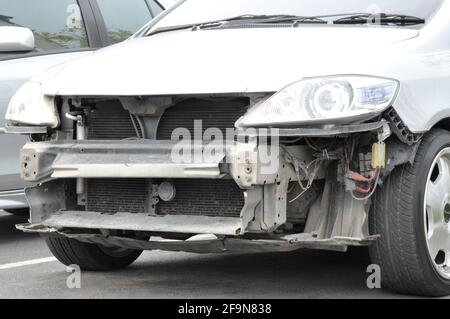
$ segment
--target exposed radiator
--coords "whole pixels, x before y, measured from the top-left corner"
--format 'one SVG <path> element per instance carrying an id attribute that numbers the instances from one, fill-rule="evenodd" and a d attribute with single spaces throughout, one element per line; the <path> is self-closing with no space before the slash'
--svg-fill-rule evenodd
<path id="1" fill-rule="evenodd" d="M 180 214 L 187 215 L 238 217 L 244 205 L 244 193 L 233 180 L 192 180 L 180 180 L 174 181 L 176 189 L 176 195 L 174 200 L 169 202 L 160 201 L 157 206 L 157 213 L 161 215 L 176 215 Z"/>
<path id="2" fill-rule="evenodd" d="M 237 98 L 220 101 L 193 99 L 183 101 L 166 110 L 159 122 L 157 130 L 157 139 L 164 139 L 171 140 L 172 132 L 177 128 L 185 128 L 189 130 L 193 139 L 194 137 L 194 120 L 202 120 L 202 135 L 207 128 L 217 128 L 221 130 L 224 138 L 226 137 L 226 128 L 234 128 L 234 124 L 240 117 L 246 113 L 249 103 L 248 98 Z M 123 108 L 119 101 L 105 101 L 97 104 L 95 108 L 89 113 L 88 120 L 88 140 L 120 140 L 141 137 L 143 133 L 136 117 L 131 117 L 129 112 Z"/>
<path id="3" fill-rule="evenodd" d="M 158 125 L 157 136 L 158 139 L 170 139 L 174 129 L 179 128 L 185 128 L 189 130 L 193 139 L 194 137 L 194 120 L 202 120 L 202 135 L 207 128 L 217 128 L 221 130 L 224 137 L 226 136 L 226 128 L 234 128 L 234 124 L 240 117 L 246 113 L 249 102 L 247 98 L 237 98 L 235 99 L 220 101 L 215 101 L 195 99 L 191 99 L 181 102 L 165 111 Z"/>
<path id="4" fill-rule="evenodd" d="M 87 203 L 86 207 L 87 211 L 91 211 L 111 214 L 119 212 L 140 213 L 146 212 L 146 208 L 148 189 L 148 181 L 145 179 L 87 179 Z"/>
<path id="5" fill-rule="evenodd" d="M 143 136 L 136 118 L 134 124 L 129 112 L 123 108 L 119 102 L 115 101 L 98 103 L 95 108 L 89 113 L 88 120 L 88 140 L 121 140 L 129 138 L 137 138 L 139 132 L 139 136 Z"/>
<path id="6" fill-rule="evenodd" d="M 160 201 L 157 205 L 157 214 L 162 215 L 190 215 L 213 216 L 238 217 L 244 205 L 244 192 L 236 184 L 233 180 L 217 180 L 181 179 L 171 181 L 175 184 L 176 190 L 176 195 L 174 200 L 170 202 L 166 202 Z M 149 213 L 147 208 L 150 180 L 142 179 L 89 179 L 87 183 L 87 203 L 86 210 L 91 211 L 113 214 L 117 212 L 144 213 Z"/>

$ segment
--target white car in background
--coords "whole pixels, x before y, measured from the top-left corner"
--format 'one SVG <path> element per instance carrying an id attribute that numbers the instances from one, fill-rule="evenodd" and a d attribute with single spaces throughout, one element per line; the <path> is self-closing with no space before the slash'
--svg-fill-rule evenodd
<path id="1" fill-rule="evenodd" d="M 116 269 L 128 266 L 146 249 L 199 252 L 254 251 L 286 251 L 305 248 L 345 251 L 350 246 L 369 246 L 373 263 L 381 266 L 382 286 L 397 292 L 434 296 L 450 295 L 450 36 L 450 0 L 378 0 L 376 9 L 372 0 L 187 0 L 180 1 L 139 31 L 131 40 L 99 51 L 41 75 L 26 83 L 12 99 L 7 114 L 11 130 L 21 130 L 34 138 L 21 151 L 20 170 L 24 180 L 40 184 L 25 190 L 32 209 L 30 223 L 17 228 L 43 234 L 53 254 L 66 265 L 75 264 L 90 270 Z"/>
<path id="2" fill-rule="evenodd" d="M 23 84 L 34 76 L 51 67 L 85 55 L 96 49 L 125 40 L 164 9 L 156 0 L 0 0 L 0 115 L 0 127 L 5 126 L 4 114 L 11 98 L 19 88 Z M 26 212 L 28 207 L 23 190 L 26 185 L 19 177 L 19 159 L 18 152 L 28 139 L 18 135 L 0 135 L 1 160 L 0 165 L 0 208 L 13 213 L 19 213 Z M 171 5 L 171 1 L 166 0 L 167 5 Z"/>

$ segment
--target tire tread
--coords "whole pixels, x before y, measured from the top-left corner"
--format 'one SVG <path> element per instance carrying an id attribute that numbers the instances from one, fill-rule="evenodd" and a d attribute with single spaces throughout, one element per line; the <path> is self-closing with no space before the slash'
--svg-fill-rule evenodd
<path id="1" fill-rule="evenodd" d="M 54 256 L 62 263 L 67 266 L 75 264 L 79 266 L 83 270 L 99 271 L 104 270 L 115 270 L 125 268 L 137 259 L 142 252 L 138 250 L 130 250 L 128 254 L 122 257 L 114 257 L 110 256 L 100 249 L 98 245 L 85 243 L 73 239 L 62 237 L 48 237 L 46 240 L 47 245 Z"/>
<path id="2" fill-rule="evenodd" d="M 378 234 L 382 236 L 370 249 L 372 261 L 380 266 L 382 271 L 382 287 L 401 293 L 431 296 L 442 296 L 450 293 L 450 285 L 437 284 L 428 271 L 429 264 L 421 252 L 419 240 L 417 233 L 421 224 L 418 218 L 417 209 L 414 205 L 415 201 L 414 195 L 421 182 L 418 177 L 425 157 L 430 143 L 436 138 L 444 134 L 448 136 L 450 142 L 450 133 L 443 130 L 432 130 L 429 134 L 425 135 L 419 147 L 413 164 L 408 163 L 395 169 L 376 193 L 372 202 L 372 209 L 369 221 L 371 234 Z"/>

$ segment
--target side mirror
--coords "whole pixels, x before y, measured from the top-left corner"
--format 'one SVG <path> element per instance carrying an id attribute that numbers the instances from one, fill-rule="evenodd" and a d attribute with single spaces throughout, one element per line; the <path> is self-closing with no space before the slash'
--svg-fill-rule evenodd
<path id="1" fill-rule="evenodd" d="M 0 52 L 27 52 L 33 50 L 35 46 L 34 36 L 32 31 L 28 28 L 12 26 L 0 26 Z"/>

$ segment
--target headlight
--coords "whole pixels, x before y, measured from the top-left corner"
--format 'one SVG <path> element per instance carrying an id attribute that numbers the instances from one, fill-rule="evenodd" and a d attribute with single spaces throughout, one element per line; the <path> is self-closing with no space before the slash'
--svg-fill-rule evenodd
<path id="1" fill-rule="evenodd" d="M 382 78 L 362 76 L 334 76 L 306 79 L 296 82 L 286 87 L 264 101 L 256 105 L 251 109 L 240 119 L 236 123 L 236 127 L 256 127 L 282 125 L 317 124 L 332 124 L 347 123 L 371 117 L 381 113 L 392 104 L 399 87 L 399 82 L 395 80 Z"/>
<path id="2" fill-rule="evenodd" d="M 53 128 L 57 127 L 59 124 L 59 120 L 54 101 L 54 97 L 47 96 L 43 95 L 41 88 L 41 84 L 36 82 L 27 82 L 18 90 L 11 100 L 8 107 L 5 118 L 14 124 L 21 124 L 45 126 L 49 126 Z"/>

